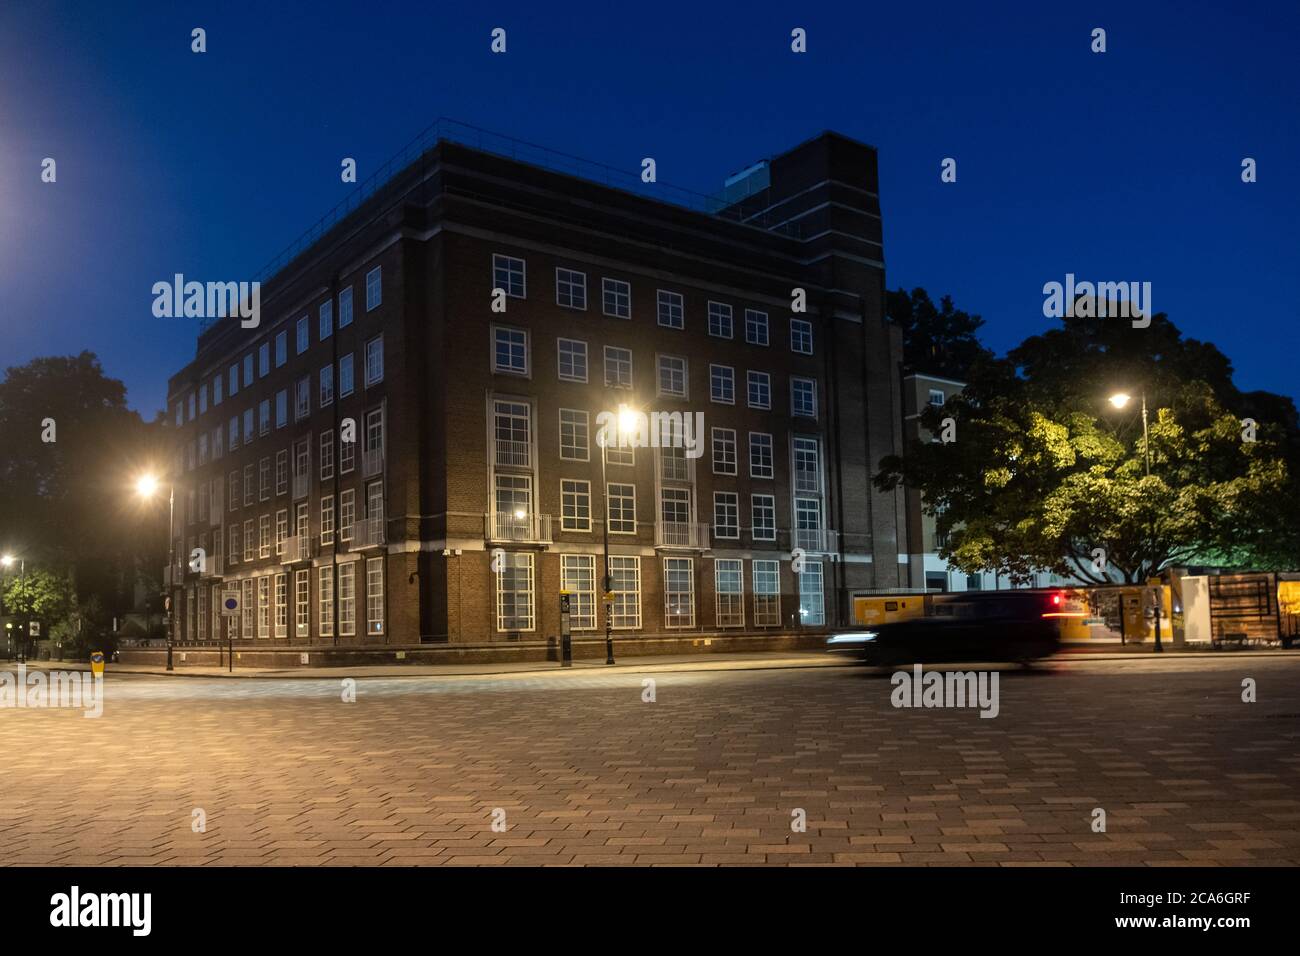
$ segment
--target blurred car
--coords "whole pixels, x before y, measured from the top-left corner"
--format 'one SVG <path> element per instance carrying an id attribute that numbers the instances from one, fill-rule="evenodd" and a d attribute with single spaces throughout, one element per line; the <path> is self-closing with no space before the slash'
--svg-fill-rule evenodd
<path id="1" fill-rule="evenodd" d="M 1059 619 L 1064 615 L 1061 591 L 1023 590 L 957 592 L 933 595 L 925 615 L 863 629 L 837 633 L 828 638 L 827 649 L 878 667 L 924 662 L 1011 661 L 1025 663 L 1053 655 L 1060 647 Z"/>

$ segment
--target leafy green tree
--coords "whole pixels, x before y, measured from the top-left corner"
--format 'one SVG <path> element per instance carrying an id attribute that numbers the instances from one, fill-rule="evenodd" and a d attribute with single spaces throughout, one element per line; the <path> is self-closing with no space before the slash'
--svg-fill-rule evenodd
<path id="1" fill-rule="evenodd" d="M 964 381 L 977 362 L 991 358 L 992 354 L 980 344 L 977 334 L 985 321 L 979 316 L 957 309 L 949 296 L 943 296 L 937 307 L 923 288 L 917 288 L 909 292 L 901 289 L 886 292 L 886 317 L 902 329 L 903 337 L 904 365 L 907 372 L 922 372 Z"/>
<path id="2" fill-rule="evenodd" d="M 1232 384 L 1231 364 L 1214 346 L 1184 338 L 1163 314 L 1143 330 L 1113 319 L 1064 319 L 1063 327 L 1026 340 L 1003 359 L 981 358 L 972 364 L 968 389 L 940 408 L 926 408 L 920 421 L 933 435 L 942 435 L 944 418 L 955 423 L 955 441 L 912 443 L 905 455 L 885 458 L 875 483 L 886 490 L 902 483 L 919 490 L 946 541 L 940 553 L 965 572 L 995 571 L 1020 581 L 1043 569 L 1088 580 L 1139 582 L 1170 563 L 1228 563 L 1239 566 L 1268 567 L 1300 564 L 1294 535 L 1276 530 L 1285 495 L 1294 500 L 1300 466 L 1294 404 L 1279 396 L 1240 393 Z M 1148 404 L 1150 448 L 1144 444 L 1139 409 L 1142 392 Z M 1124 409 L 1115 409 L 1106 399 L 1120 390 L 1134 397 Z"/>
<path id="3" fill-rule="evenodd" d="M 11 575 L 4 584 L 3 596 L 6 613 L 15 616 L 21 621 L 63 622 L 68 616 L 73 606 L 73 588 L 71 578 L 67 573 L 43 568 L 33 568 L 29 566 L 24 573 Z"/>

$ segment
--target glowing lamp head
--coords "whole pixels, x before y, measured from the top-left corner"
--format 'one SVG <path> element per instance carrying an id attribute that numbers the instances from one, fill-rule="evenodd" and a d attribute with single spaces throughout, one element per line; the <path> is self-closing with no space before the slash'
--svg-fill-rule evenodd
<path id="1" fill-rule="evenodd" d="M 638 419 L 637 412 L 625 405 L 620 405 L 617 418 L 618 426 L 620 434 L 627 434 L 635 431 L 638 423 Z"/>
<path id="2" fill-rule="evenodd" d="M 15 561 L 14 555 L 7 555 L 0 556 L 0 566 L 9 567 L 13 565 Z"/>
<path id="3" fill-rule="evenodd" d="M 1120 409 L 1124 408 L 1131 400 L 1131 396 L 1126 393 L 1121 392 L 1110 396 L 1109 401 L 1115 408 Z"/>
<path id="4" fill-rule="evenodd" d="M 146 475 L 139 478 L 136 483 L 136 490 L 139 495 L 144 498 L 150 498 L 157 492 L 159 485 L 158 479 L 151 475 Z"/>

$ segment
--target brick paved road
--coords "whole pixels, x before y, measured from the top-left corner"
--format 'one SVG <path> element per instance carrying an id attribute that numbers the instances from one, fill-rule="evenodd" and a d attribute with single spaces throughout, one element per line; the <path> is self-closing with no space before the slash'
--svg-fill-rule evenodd
<path id="1" fill-rule="evenodd" d="M 342 703 L 338 680 L 230 680 L 110 676 L 104 717 L 89 721 L 73 710 L 0 710 L 0 863 L 20 864 L 656 864 L 1300 864 L 1300 659 L 1226 654 L 1221 658 L 1061 663 L 1042 673 L 1004 672 L 999 717 L 981 720 L 975 710 L 894 710 L 887 678 L 851 667 L 655 674 L 657 701 L 642 702 L 641 673 L 581 671 L 545 676 L 360 681 L 357 703 Z M 1242 676 L 1258 680 L 1259 703 L 1240 703 Z M 1108 833 L 1091 832 L 1094 807 L 1108 812 Z M 791 832 L 792 812 L 806 810 L 807 831 Z M 192 832 L 193 809 L 206 811 L 206 833 Z M 491 829 L 495 808 L 505 811 L 506 832 Z"/>

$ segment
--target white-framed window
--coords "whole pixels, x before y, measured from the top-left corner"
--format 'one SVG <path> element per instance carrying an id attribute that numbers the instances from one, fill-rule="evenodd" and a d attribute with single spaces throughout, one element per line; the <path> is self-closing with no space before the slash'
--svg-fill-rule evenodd
<path id="1" fill-rule="evenodd" d="M 493 289 L 503 289 L 508 297 L 522 299 L 526 297 L 526 264 L 524 259 L 498 254 L 493 254 Z"/>
<path id="2" fill-rule="evenodd" d="M 356 627 L 356 570 L 358 562 L 354 561 L 349 561 L 338 565 L 339 616 L 339 631 L 341 636 L 354 636 Z"/>
<path id="3" fill-rule="evenodd" d="M 287 389 L 281 389 L 276 393 L 275 400 L 275 428 L 281 428 L 286 427 L 288 423 L 288 394 Z"/>
<path id="4" fill-rule="evenodd" d="M 636 489 L 635 484 L 621 483 L 608 483 L 607 488 L 609 534 L 636 534 L 636 509 L 635 505 Z"/>
<path id="5" fill-rule="evenodd" d="M 295 627 L 297 636 L 304 637 L 309 635 L 310 629 L 309 578 L 309 572 L 306 568 L 295 571 Z"/>
<path id="6" fill-rule="evenodd" d="M 255 528 L 253 519 L 245 519 L 243 526 L 243 561 L 248 562 L 253 561 L 257 552 L 257 541 L 255 537 Z"/>
<path id="7" fill-rule="evenodd" d="M 602 277 L 602 311 L 604 315 L 626 319 L 631 319 L 630 292 L 630 283 L 607 277 Z"/>
<path id="8" fill-rule="evenodd" d="M 585 410 L 579 410 L 560 408 L 559 415 L 560 456 L 562 460 L 578 461 L 589 461 L 589 413 Z"/>
<path id="9" fill-rule="evenodd" d="M 367 616 L 367 633 L 371 635 L 383 634 L 385 624 L 384 601 L 384 567 L 382 558 L 372 558 L 366 560 L 366 594 Z"/>
<path id="10" fill-rule="evenodd" d="M 276 512 L 275 521 L 274 549 L 276 556 L 282 556 L 284 553 L 285 542 L 288 536 L 288 513 L 287 509 L 281 509 Z"/>
<path id="11" fill-rule="evenodd" d="M 270 373 L 270 342 L 264 342 L 259 345 L 258 354 L 258 369 L 259 377 L 264 377 Z"/>
<path id="12" fill-rule="evenodd" d="M 269 456 L 265 456 L 259 459 L 258 474 L 258 501 L 268 501 L 271 496 L 271 460 Z"/>
<path id="13" fill-rule="evenodd" d="M 383 339 L 382 334 L 366 342 L 365 349 L 365 383 L 367 387 L 377 384 L 383 380 L 384 372 Z"/>
<path id="14" fill-rule="evenodd" d="M 720 628 L 744 627 L 744 584 L 743 561 L 739 559 L 716 559 L 714 563 L 716 625 Z"/>
<path id="15" fill-rule="evenodd" d="M 333 636 L 334 567 L 330 565 L 323 565 L 318 568 L 318 585 L 317 589 L 318 603 L 318 635 L 323 636 Z"/>
<path id="16" fill-rule="evenodd" d="M 689 628 L 695 625 L 694 579 L 693 558 L 663 558 L 664 624 L 667 629 Z"/>
<path id="17" fill-rule="evenodd" d="M 304 315 L 297 320 L 295 329 L 296 335 L 296 354 L 301 355 L 309 348 L 309 323 L 308 316 Z"/>
<path id="18" fill-rule="evenodd" d="M 781 624 L 780 601 L 780 562 L 776 560 L 756 560 L 752 562 L 752 582 L 754 609 L 754 626 L 759 627 L 777 627 Z"/>
<path id="19" fill-rule="evenodd" d="M 331 404 L 334 399 L 334 370 L 333 365 L 327 365 L 320 369 L 318 377 L 318 398 L 319 406 L 323 408 Z"/>
<path id="20" fill-rule="evenodd" d="M 606 464 L 620 466 L 635 466 L 635 445 L 629 442 L 625 444 L 621 442 L 622 436 L 607 435 L 603 438 L 609 443 L 602 446 Z M 602 436 L 598 435 L 597 444 L 601 442 Z"/>
<path id="21" fill-rule="evenodd" d="M 256 602 L 256 580 L 252 578 L 245 578 L 240 582 L 241 588 L 241 636 L 245 638 L 255 638 Z"/>
<path id="22" fill-rule="evenodd" d="M 751 503 L 752 536 L 755 541 L 774 541 L 776 537 L 775 496 L 768 494 L 751 494 Z"/>
<path id="23" fill-rule="evenodd" d="M 710 364 L 710 398 L 713 403 L 730 404 L 735 404 L 735 372 L 733 367 L 714 364 Z"/>
<path id="24" fill-rule="evenodd" d="M 276 496 L 286 494 L 288 490 L 288 450 L 282 449 L 276 453 L 275 476 L 276 474 Z"/>
<path id="25" fill-rule="evenodd" d="M 366 288 L 366 311 L 369 312 L 378 307 L 382 302 L 382 270 L 380 266 L 376 266 L 366 274 L 365 284 Z"/>
<path id="26" fill-rule="evenodd" d="M 591 493 L 589 480 L 561 479 L 561 514 L 562 518 L 561 529 L 565 531 L 591 531 Z"/>
<path id="27" fill-rule="evenodd" d="M 279 368 L 285 365 L 287 361 L 287 330 L 280 330 L 275 337 L 275 367 Z"/>
<path id="28" fill-rule="evenodd" d="M 264 514 L 259 517 L 258 540 L 258 555 L 259 559 L 264 559 L 270 557 L 272 545 L 272 541 L 271 514 Z"/>
<path id="29" fill-rule="evenodd" d="M 664 327 L 678 329 L 684 328 L 684 302 L 683 297 L 680 293 L 659 289 L 657 293 L 657 304 L 658 324 Z"/>
<path id="30" fill-rule="evenodd" d="M 335 500 L 333 495 L 322 496 L 320 503 L 320 527 L 321 531 L 320 540 L 321 546 L 333 544 L 335 529 Z"/>
<path id="31" fill-rule="evenodd" d="M 945 403 L 945 394 L 942 390 L 936 389 L 930 389 L 928 392 L 928 405 L 936 407 L 942 407 Z"/>
<path id="32" fill-rule="evenodd" d="M 790 322 L 790 347 L 794 353 L 813 355 L 813 327 L 811 321 L 792 318 Z"/>
<path id="33" fill-rule="evenodd" d="M 803 571 L 797 575 L 799 592 L 799 623 L 803 626 L 825 626 L 823 562 L 810 560 L 805 563 Z"/>
<path id="34" fill-rule="evenodd" d="M 659 448 L 660 466 L 660 476 L 663 481 L 690 481 L 690 467 L 685 448 L 678 446 L 668 446 Z"/>
<path id="35" fill-rule="evenodd" d="M 738 495 L 734 492 L 714 492 L 714 514 L 713 531 L 715 538 L 724 539 L 738 539 L 739 533 Z"/>
<path id="36" fill-rule="evenodd" d="M 737 437 L 735 429 L 714 427 L 711 431 L 712 443 L 712 466 L 714 474 L 725 475 L 736 475 L 738 470 L 737 457 Z"/>
<path id="37" fill-rule="evenodd" d="M 354 361 L 353 354 L 349 352 L 339 358 L 339 391 L 340 397 L 346 397 L 352 394 L 354 390 Z"/>
<path id="38" fill-rule="evenodd" d="M 749 407 L 757 409 L 767 410 L 771 408 L 771 381 L 769 373 L 750 370 L 747 374 L 747 403 Z"/>
<path id="39" fill-rule="evenodd" d="M 318 340 L 323 342 L 333 334 L 333 301 L 331 299 L 324 302 L 319 306 L 318 317 Z"/>
<path id="40" fill-rule="evenodd" d="M 258 638 L 270 638 L 271 630 L 272 595 L 271 593 L 272 579 L 270 575 L 258 577 Z"/>
<path id="41" fill-rule="evenodd" d="M 240 524 L 235 520 L 228 525 L 227 540 L 228 549 L 227 562 L 228 565 L 234 565 L 239 562 L 242 551 L 240 545 Z"/>
<path id="42" fill-rule="evenodd" d="M 351 473 L 355 467 L 355 455 L 358 443 L 355 439 L 351 441 L 340 439 L 339 473 L 342 475 Z"/>
<path id="43" fill-rule="evenodd" d="M 658 394 L 662 396 L 686 398 L 688 394 L 688 361 L 685 357 L 669 355 L 657 355 L 657 384 Z"/>
<path id="44" fill-rule="evenodd" d="M 229 473 L 228 488 L 228 509 L 231 513 L 237 511 L 240 503 L 240 472 L 237 470 L 233 470 Z"/>
<path id="45" fill-rule="evenodd" d="M 528 353 L 528 337 L 525 330 L 500 326 L 493 326 L 493 371 L 497 373 L 527 376 L 529 372 Z"/>
<path id="46" fill-rule="evenodd" d="M 563 338 L 558 338 L 557 342 L 558 358 L 558 378 L 563 381 L 586 383 L 588 379 L 588 356 L 587 343 L 583 341 Z"/>
<path id="47" fill-rule="evenodd" d="M 299 421 L 308 417 L 311 411 L 310 400 L 310 375 L 300 378 L 295 384 L 295 421 Z"/>
<path id="48" fill-rule="evenodd" d="M 269 434 L 271 427 L 271 404 L 269 399 L 264 399 L 259 402 L 258 411 L 258 433 L 260 437 Z"/>
<path id="49" fill-rule="evenodd" d="M 279 573 L 274 575 L 274 634 L 277 639 L 287 637 L 288 631 L 288 610 L 287 573 Z"/>
<path id="50" fill-rule="evenodd" d="M 815 379 L 791 376 L 790 383 L 791 414 L 795 416 L 817 418 L 817 384 Z"/>
<path id="51" fill-rule="evenodd" d="M 586 273 L 556 267 L 556 305 L 583 310 L 587 309 L 586 292 Z"/>
<path id="52" fill-rule="evenodd" d="M 604 385 L 608 387 L 632 389 L 632 353 L 630 349 L 606 345 L 604 349 Z"/>
<path id="53" fill-rule="evenodd" d="M 769 433 L 749 432 L 749 455 L 750 463 L 749 470 L 751 478 L 768 479 L 774 479 L 774 463 L 773 436 Z"/>
<path id="54" fill-rule="evenodd" d="M 322 483 L 334 477 L 335 459 L 335 450 L 334 433 L 332 429 L 328 429 L 320 432 L 319 441 L 320 479 Z"/>
<path id="55" fill-rule="evenodd" d="M 712 301 L 708 301 L 708 333 L 712 336 L 729 339 L 734 338 L 734 322 L 732 306 L 728 304 Z"/>
<path id="56" fill-rule="evenodd" d="M 338 299 L 339 303 L 339 315 L 338 326 L 340 329 L 348 326 L 352 323 L 353 317 L 353 302 L 352 287 L 350 284 L 340 291 Z"/>
<path id="57" fill-rule="evenodd" d="M 534 555 L 530 553 L 509 552 L 504 555 L 501 571 L 495 574 L 496 582 L 496 626 L 498 631 L 532 631 L 534 627 Z"/>
<path id="58" fill-rule="evenodd" d="M 745 309 L 745 334 L 747 343 L 756 345 L 769 346 L 769 320 L 767 312 L 751 309 Z"/>
<path id="59" fill-rule="evenodd" d="M 640 558 L 633 556 L 609 556 L 610 589 L 613 594 L 613 603 L 611 609 L 611 628 L 620 630 L 637 629 L 641 627 L 641 601 Z"/>
<path id="60" fill-rule="evenodd" d="M 339 528 L 340 541 L 349 542 L 353 541 L 353 531 L 355 523 L 355 489 L 345 489 L 340 491 Z"/>
<path id="61" fill-rule="evenodd" d="M 794 492 L 819 494 L 821 490 L 820 445 L 818 438 L 805 436 L 793 436 L 792 441 L 793 478 Z"/>
<path id="62" fill-rule="evenodd" d="M 660 491 L 660 519 L 662 523 L 666 543 L 676 544 L 681 542 L 684 537 L 690 533 L 687 529 L 690 519 L 692 490 L 687 488 L 664 487 Z"/>
<path id="63" fill-rule="evenodd" d="M 795 526 L 795 540 L 819 539 L 822 526 L 821 499 L 806 497 L 794 497 Z"/>
<path id="64" fill-rule="evenodd" d="M 532 456 L 531 404 L 525 402 L 497 399 L 493 403 L 493 423 L 495 443 L 495 466 L 502 467 L 527 468 L 531 466 Z"/>
<path id="65" fill-rule="evenodd" d="M 255 466 L 251 463 L 243 467 L 243 505 L 246 507 L 253 505 L 256 499 L 255 470 Z"/>
<path id="66" fill-rule="evenodd" d="M 572 630 L 594 630 L 597 626 L 596 605 L 596 559 L 594 555 L 565 554 L 561 556 L 561 590 L 570 593 L 570 625 Z"/>

